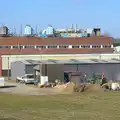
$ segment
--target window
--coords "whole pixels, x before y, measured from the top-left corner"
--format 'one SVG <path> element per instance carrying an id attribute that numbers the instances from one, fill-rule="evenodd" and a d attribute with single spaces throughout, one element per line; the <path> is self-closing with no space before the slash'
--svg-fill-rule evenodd
<path id="1" fill-rule="evenodd" d="M 86 45 L 85 48 L 90 48 L 90 45 Z"/>
<path id="2" fill-rule="evenodd" d="M 101 45 L 93 45 L 92 48 L 101 48 Z"/>
<path id="3" fill-rule="evenodd" d="M 36 46 L 36 48 L 46 48 L 46 46 Z"/>
<path id="4" fill-rule="evenodd" d="M 81 48 L 90 48 L 90 45 L 82 45 Z"/>
<path id="5" fill-rule="evenodd" d="M 81 48 L 85 48 L 84 44 L 83 46 L 82 44 Z"/>
<path id="6" fill-rule="evenodd" d="M 79 48 L 79 45 L 73 45 L 72 48 Z"/>
<path id="7" fill-rule="evenodd" d="M 23 46 L 21 45 L 17 45 L 19 46 L 11 46 L 14 48 L 23 49 Z"/>
<path id="8" fill-rule="evenodd" d="M 18 44 L 17 46 L 13 46 L 13 48 L 19 48 Z"/>
<path id="9" fill-rule="evenodd" d="M 103 45 L 103 48 L 107 48 L 107 45 Z"/>
<path id="10" fill-rule="evenodd" d="M 93 44 L 92 48 L 96 48 L 95 44 L 94 46 Z"/>
<path id="11" fill-rule="evenodd" d="M 34 78 L 34 75 L 28 75 L 25 77 L 29 79 Z"/>
<path id="12" fill-rule="evenodd" d="M 23 46 L 21 45 L 18 47 L 21 49 L 23 49 Z"/>
<path id="13" fill-rule="evenodd" d="M 98 45 L 97 48 L 101 48 L 101 45 Z"/>
<path id="14" fill-rule="evenodd" d="M 25 48 L 35 48 L 35 46 L 31 45 L 26 45 Z"/>
<path id="15" fill-rule="evenodd" d="M 4 48 L 2 49 L 7 48 L 11 48 L 11 46 L 0 46 L 0 48 Z"/>
<path id="16" fill-rule="evenodd" d="M 111 48 L 111 45 L 108 45 L 108 48 Z"/>
<path id="17" fill-rule="evenodd" d="M 49 45 L 48 48 L 57 48 L 57 45 L 53 46 L 55 45 Z"/>
<path id="18" fill-rule="evenodd" d="M 103 48 L 111 48 L 111 45 L 103 45 Z"/>
<path id="19" fill-rule="evenodd" d="M 60 45 L 59 48 L 68 48 L 68 46 L 66 45 Z"/>

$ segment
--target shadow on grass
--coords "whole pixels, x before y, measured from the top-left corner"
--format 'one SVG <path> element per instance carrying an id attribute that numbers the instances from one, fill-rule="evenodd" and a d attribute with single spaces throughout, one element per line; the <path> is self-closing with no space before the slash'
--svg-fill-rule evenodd
<path id="1" fill-rule="evenodd" d="M 0 120 L 17 120 L 14 118 L 0 118 Z"/>

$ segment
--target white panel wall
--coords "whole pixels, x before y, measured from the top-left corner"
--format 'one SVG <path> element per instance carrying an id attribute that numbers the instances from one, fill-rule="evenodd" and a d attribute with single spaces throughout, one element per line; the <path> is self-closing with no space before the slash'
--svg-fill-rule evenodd
<path id="1" fill-rule="evenodd" d="M 9 69 L 10 67 L 11 62 L 15 61 L 32 59 L 33 60 L 49 60 L 47 59 L 62 60 L 77 59 L 81 60 L 90 59 L 99 59 L 108 60 L 113 58 L 120 59 L 120 54 L 100 54 L 102 55 L 98 54 L 62 54 L 58 55 L 3 55 L 2 58 L 2 69 L 8 69 L 8 57 L 9 59 Z"/>

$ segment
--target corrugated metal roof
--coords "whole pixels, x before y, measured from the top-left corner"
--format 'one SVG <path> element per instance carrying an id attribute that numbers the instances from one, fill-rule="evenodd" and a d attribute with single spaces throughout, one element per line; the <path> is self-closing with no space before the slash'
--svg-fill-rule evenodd
<path id="1" fill-rule="evenodd" d="M 36 64 L 34 65 L 43 64 L 86 64 L 99 63 L 120 63 L 120 60 L 105 60 L 107 61 L 103 60 L 95 60 L 97 61 L 90 59 L 92 60 L 39 60 L 41 61 L 30 60 L 20 61 L 23 62 L 25 64 Z"/>

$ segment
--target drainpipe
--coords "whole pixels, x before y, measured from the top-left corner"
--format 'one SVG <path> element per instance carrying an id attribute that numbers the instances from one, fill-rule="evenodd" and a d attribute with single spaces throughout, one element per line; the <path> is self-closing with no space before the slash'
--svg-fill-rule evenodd
<path id="1" fill-rule="evenodd" d="M 8 58 L 8 81 L 9 79 L 9 56 Z"/>
<path id="2" fill-rule="evenodd" d="M 100 56 L 99 57 L 101 61 L 101 51 L 100 53 Z"/>
<path id="3" fill-rule="evenodd" d="M 42 64 L 39 64 L 40 76 L 39 80 L 41 80 L 39 82 L 41 83 L 42 69 Z M 40 51 L 40 55 L 41 59 L 39 60 L 42 60 L 42 52 L 39 50 L 43 50 L 41 49 L 38 50 Z"/>
<path id="4" fill-rule="evenodd" d="M 77 73 L 79 69 L 78 68 L 79 68 L 78 65 L 77 63 L 77 71 Z"/>

